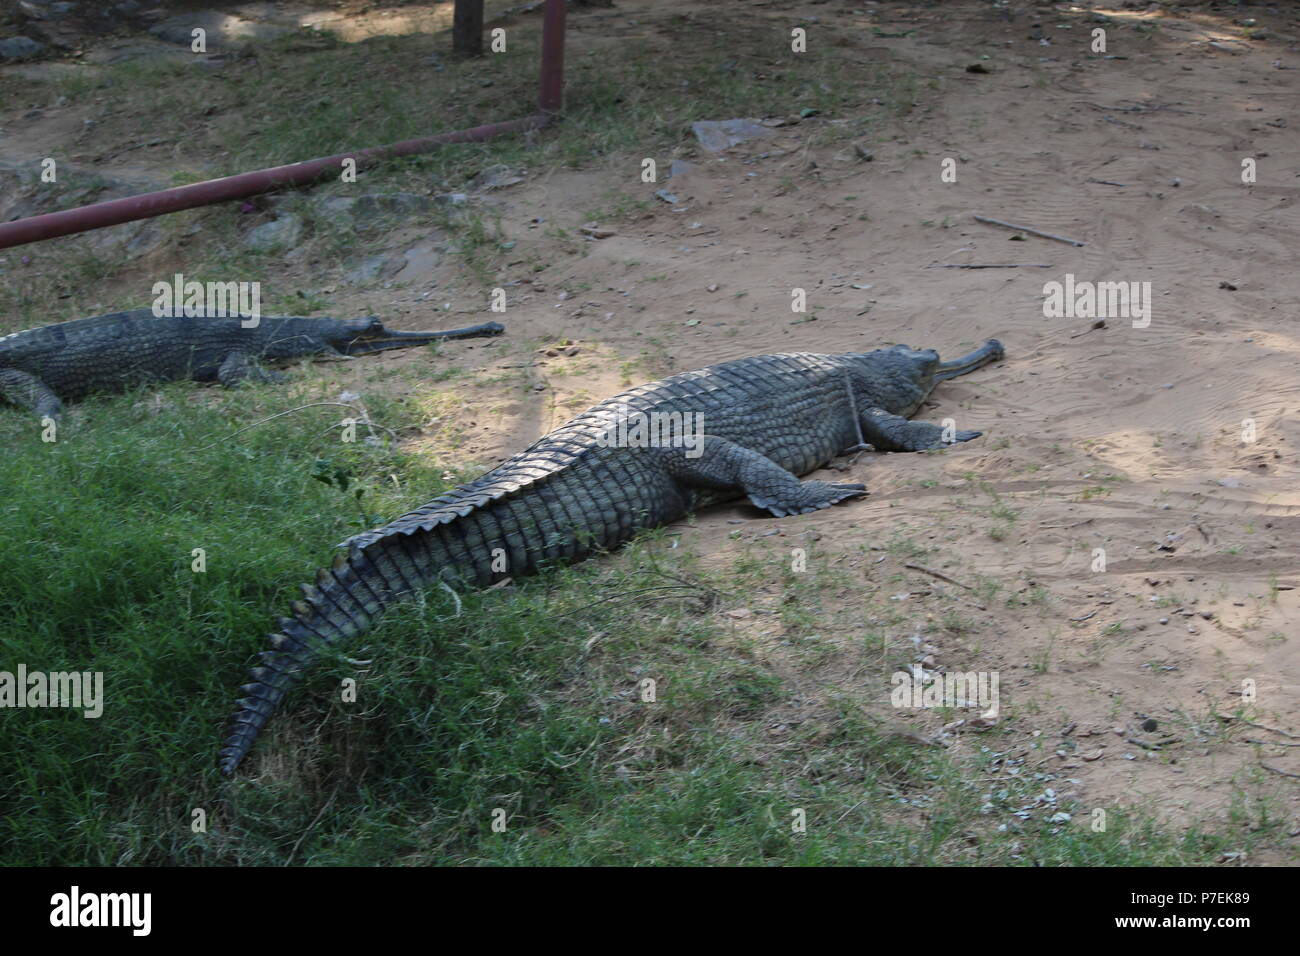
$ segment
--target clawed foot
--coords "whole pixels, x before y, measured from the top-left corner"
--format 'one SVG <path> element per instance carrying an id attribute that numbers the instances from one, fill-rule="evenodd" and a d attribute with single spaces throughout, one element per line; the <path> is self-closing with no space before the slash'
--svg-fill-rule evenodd
<path id="1" fill-rule="evenodd" d="M 797 499 L 789 501 L 779 501 L 770 497 L 750 494 L 750 499 L 753 504 L 768 511 L 779 518 L 796 514 L 804 514 L 823 509 L 849 498 L 867 494 L 866 485 L 855 483 L 834 483 L 811 480 L 800 483 Z"/>

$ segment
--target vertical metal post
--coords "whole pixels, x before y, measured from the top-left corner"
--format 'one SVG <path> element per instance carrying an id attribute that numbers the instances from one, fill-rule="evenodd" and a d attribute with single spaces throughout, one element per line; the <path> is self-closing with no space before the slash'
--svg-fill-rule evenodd
<path id="1" fill-rule="evenodd" d="M 455 0 L 453 16 L 453 48 L 454 52 L 475 56 L 481 56 L 483 52 L 482 44 L 484 20 L 484 0 Z"/>
<path id="2" fill-rule="evenodd" d="M 563 69 L 566 21 L 566 0 L 547 0 L 544 9 L 540 77 L 539 106 L 542 113 L 553 114 L 560 112 L 563 104 Z"/>

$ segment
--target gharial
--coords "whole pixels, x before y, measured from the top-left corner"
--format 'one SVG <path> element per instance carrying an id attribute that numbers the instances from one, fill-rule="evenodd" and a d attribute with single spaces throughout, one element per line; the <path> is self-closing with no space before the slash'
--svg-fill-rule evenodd
<path id="1" fill-rule="evenodd" d="M 58 420 L 65 400 L 76 400 L 97 392 L 120 391 L 140 384 L 184 380 L 234 385 L 246 381 L 278 381 L 282 377 L 260 364 L 281 365 L 303 358 L 344 358 L 390 349 L 422 345 L 445 339 L 498 335 L 505 329 L 495 321 L 462 329 L 434 332 L 389 331 L 376 316 L 345 320 L 320 317 L 260 317 L 256 320 L 234 316 L 156 316 L 148 308 L 84 318 L 0 336 L 0 396 L 41 416 Z"/>
<path id="2" fill-rule="evenodd" d="M 992 339 L 976 350 L 951 362 L 941 362 L 937 352 L 898 346 L 866 353 L 761 355 L 723 363 L 631 389 L 589 409 L 476 480 L 441 495 L 384 526 L 349 538 L 331 569 L 320 571 L 273 635 L 240 699 L 219 759 L 223 773 L 233 772 L 286 694 L 326 648 L 365 632 L 385 608 L 446 577 L 475 587 L 617 546 L 642 529 L 671 522 L 698 508 L 742 495 L 777 516 L 811 512 L 865 492 L 865 485 L 798 479 L 846 451 L 867 445 L 886 451 L 924 451 L 981 435 L 909 420 L 938 383 L 1004 358 L 1002 344 Z M 627 420 L 660 422 L 659 443 L 631 442 Z"/>

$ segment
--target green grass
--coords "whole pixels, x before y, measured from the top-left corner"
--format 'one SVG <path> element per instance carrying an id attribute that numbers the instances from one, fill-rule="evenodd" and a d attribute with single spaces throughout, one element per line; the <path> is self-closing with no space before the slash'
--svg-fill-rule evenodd
<path id="1" fill-rule="evenodd" d="M 163 389 L 164 408 L 156 414 L 144 393 L 85 403 L 74 410 L 57 443 L 40 443 L 33 422 L 15 412 L 1 416 L 4 534 L 0 542 L 7 583 L 0 598 L 0 646 L 5 668 L 104 672 L 106 707 L 98 720 L 61 710 L 13 710 L 0 714 L 1 863 L 79 864 L 668 863 L 1138 863 L 1203 861 L 1225 842 L 1200 833 L 1184 839 L 1147 830 L 1141 819 L 1100 834 L 1041 822 L 999 832 L 984 813 L 979 772 L 889 736 L 858 700 L 837 695 L 815 724 L 774 743 L 767 730 L 803 694 L 772 663 L 727 644 L 711 595 L 744 587 L 730 575 L 705 575 L 663 535 L 649 535 L 622 554 L 543 574 L 519 587 L 465 596 L 461 617 L 441 591 L 393 612 L 375 631 L 318 667 L 261 740 L 243 775 L 228 783 L 214 769 L 219 736 L 250 657 L 302 581 L 361 523 L 351 490 L 365 488 L 367 509 L 392 516 L 412 503 L 385 479 L 392 472 L 421 499 L 441 490 L 443 463 L 330 437 L 330 411 L 308 410 L 229 437 L 235 428 L 289 404 L 273 387 L 226 394 L 179 384 Z M 352 475 L 347 494 L 312 477 L 322 458 Z M 405 407 L 395 401 L 370 408 L 376 420 L 400 428 Z M 358 703 L 341 703 L 339 680 L 358 679 Z M 206 549 L 207 573 L 191 572 L 191 550 Z M 657 681 L 657 701 L 640 700 L 644 676 Z M 207 832 L 191 832 L 194 809 L 207 814 Z M 806 813 L 807 831 L 792 833 L 793 812 Z M 505 833 L 491 828 L 495 809 L 505 813 Z"/>

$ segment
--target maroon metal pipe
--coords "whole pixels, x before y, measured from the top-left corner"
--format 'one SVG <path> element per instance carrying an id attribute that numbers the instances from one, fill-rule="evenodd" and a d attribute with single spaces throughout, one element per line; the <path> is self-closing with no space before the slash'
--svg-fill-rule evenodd
<path id="1" fill-rule="evenodd" d="M 523 118 L 456 131 L 336 155 L 80 207 L 0 224 L 0 249 L 147 218 L 194 207 L 256 195 L 282 188 L 304 185 L 341 172 L 343 160 L 354 159 L 359 169 L 383 158 L 421 153 L 446 144 L 483 141 L 500 135 L 538 129 L 550 123 L 562 106 L 565 0 L 547 0 L 544 12 L 539 99 L 541 113 Z"/>
<path id="2" fill-rule="evenodd" d="M 545 114 L 557 114 L 561 111 L 563 100 L 563 69 L 566 22 L 566 0 L 546 0 L 543 16 L 543 26 L 539 94 L 539 110 Z"/>
<path id="3" fill-rule="evenodd" d="M 550 122 L 551 116 L 535 115 L 529 117 L 349 152 L 314 160 L 270 168 L 42 215 L 0 224 L 0 249 L 156 216 L 162 214 L 228 200 L 244 198 L 281 188 L 303 185 L 331 175 L 340 175 L 344 159 L 354 159 L 359 169 L 382 158 L 420 153 L 445 144 L 482 141 L 503 134 L 540 128 Z"/>

